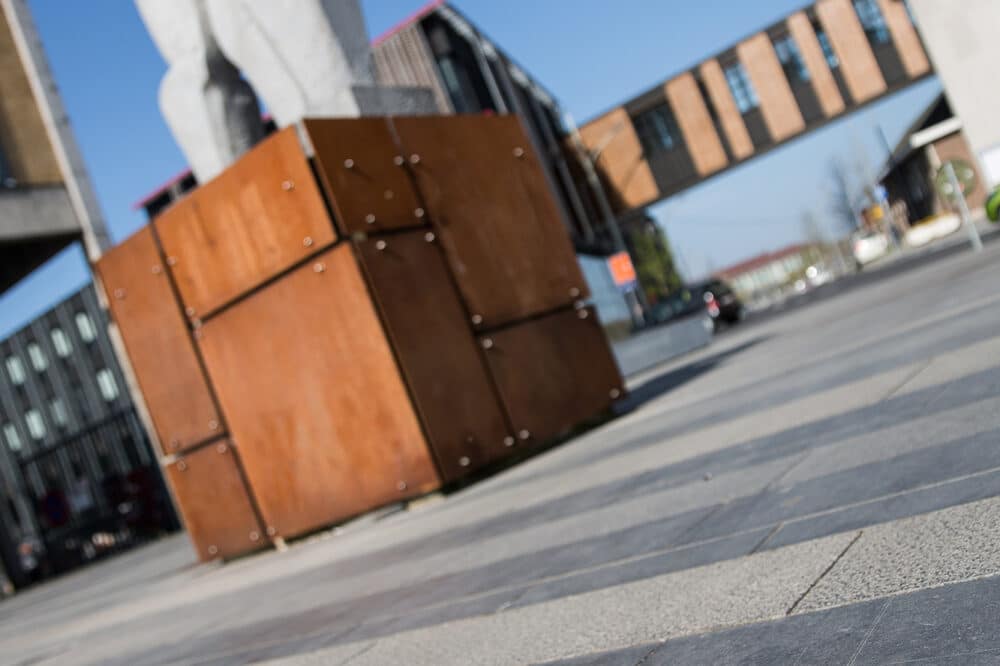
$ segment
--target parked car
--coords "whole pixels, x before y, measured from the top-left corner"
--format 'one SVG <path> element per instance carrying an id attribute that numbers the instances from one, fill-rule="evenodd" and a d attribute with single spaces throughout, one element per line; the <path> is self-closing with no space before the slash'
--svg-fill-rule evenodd
<path id="1" fill-rule="evenodd" d="M 707 312 L 717 330 L 722 322 L 732 324 L 741 320 L 745 314 L 745 307 L 725 282 L 716 278 L 707 281 L 687 286 L 675 292 L 668 298 L 656 304 L 652 309 L 653 318 L 658 324 L 683 317 Z"/>
<path id="2" fill-rule="evenodd" d="M 862 231 L 856 233 L 853 238 L 853 252 L 856 264 L 859 269 L 868 264 L 886 255 L 889 249 L 890 242 L 888 236 L 884 233 L 876 231 Z"/>

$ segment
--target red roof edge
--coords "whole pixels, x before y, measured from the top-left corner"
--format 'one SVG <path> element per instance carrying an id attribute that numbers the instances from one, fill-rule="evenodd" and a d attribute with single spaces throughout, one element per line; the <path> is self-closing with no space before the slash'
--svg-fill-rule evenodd
<path id="1" fill-rule="evenodd" d="M 436 9 L 445 4 L 446 0 L 432 0 L 409 16 L 375 38 L 371 42 L 371 46 L 377 46 L 384 41 L 388 39 L 406 27 L 419 20 Z"/>

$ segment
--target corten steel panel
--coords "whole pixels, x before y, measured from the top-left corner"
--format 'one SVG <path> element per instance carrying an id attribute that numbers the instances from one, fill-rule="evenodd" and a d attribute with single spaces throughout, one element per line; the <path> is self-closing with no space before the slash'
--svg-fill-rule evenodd
<path id="1" fill-rule="evenodd" d="M 713 59 L 700 64 L 699 71 L 727 138 L 734 157 L 738 160 L 744 159 L 754 154 L 754 146 L 744 121 L 734 100 L 719 61 Z"/>
<path id="2" fill-rule="evenodd" d="M 559 307 L 586 296 L 587 287 L 576 260 L 576 256 L 540 166 L 516 116 L 489 117 L 474 115 L 439 117 L 414 117 L 393 119 L 401 143 L 415 171 L 418 184 L 470 314 L 483 327 L 489 327 Z"/>
<path id="3" fill-rule="evenodd" d="M 569 309 L 489 334 L 481 338 L 491 370 L 500 390 L 503 402 L 520 439 L 529 438 L 539 443 L 568 433 L 575 427 L 600 415 L 624 392 L 623 382 L 604 333 L 592 308 L 580 310 Z"/>
<path id="4" fill-rule="evenodd" d="M 236 454 L 228 441 L 223 440 L 183 456 L 164 467 L 166 476 L 172 488 L 187 531 L 199 557 L 203 561 L 219 558 L 228 558 L 259 549 L 268 543 L 266 532 L 260 523 L 249 498 L 247 489 L 237 466 Z"/>
<path id="5" fill-rule="evenodd" d="M 885 93 L 887 86 L 876 59 L 860 22 L 850 0 L 820 0 L 816 5 L 817 15 L 840 62 L 840 68 L 854 104 L 861 104 Z"/>
<path id="6" fill-rule="evenodd" d="M 723 168 L 729 163 L 726 154 L 704 100 L 693 75 L 686 73 L 665 84 L 665 94 L 680 128 L 699 176 L 706 176 Z"/>
<path id="7" fill-rule="evenodd" d="M 342 243 L 216 316 L 202 327 L 199 343 L 264 520 L 280 536 L 299 535 L 390 502 L 422 494 L 440 485 L 433 461 L 352 248 Z"/>
<path id="8" fill-rule="evenodd" d="M 410 176 L 402 162 L 401 154 L 385 118 L 352 118 L 348 119 L 306 119 L 305 126 L 313 146 L 317 172 L 328 194 L 340 231 L 346 235 L 357 232 L 371 232 L 426 224 L 426 218 Z"/>
<path id="9" fill-rule="evenodd" d="M 775 142 L 783 141 L 805 130 L 805 122 L 768 35 L 764 33 L 760 33 L 737 45 L 736 50 L 739 58 L 745 67 L 759 98 L 763 117 L 769 133 Z"/>
<path id="10" fill-rule="evenodd" d="M 112 315 L 119 329 L 159 440 L 167 453 L 173 453 L 223 433 L 221 420 L 196 355 L 190 335 L 149 227 L 145 227 L 103 256 L 96 265 L 106 291 Z"/>
<path id="11" fill-rule="evenodd" d="M 190 317 L 201 318 L 266 281 L 335 240 L 335 233 L 324 202 L 294 128 L 287 128 L 264 140 L 221 174 L 157 217 L 153 222 L 160 237 L 183 301 Z"/>
<path id="12" fill-rule="evenodd" d="M 584 145 L 591 150 L 602 148 L 596 165 L 610 186 L 610 194 L 616 209 L 625 210 L 642 206 L 659 198 L 659 191 L 651 170 L 645 159 L 637 134 L 626 110 L 619 107 L 579 128 Z"/>
<path id="13" fill-rule="evenodd" d="M 845 103 L 841 95 L 834 77 L 830 69 L 808 16 L 803 12 L 798 12 L 787 19 L 787 25 L 790 33 L 797 45 L 810 76 L 812 86 L 825 117 L 830 118 L 845 111 Z"/>
<path id="14" fill-rule="evenodd" d="M 357 250 L 368 277 L 398 358 L 444 479 L 451 481 L 506 455 L 514 441 L 501 409 L 480 350 L 433 234 L 417 231 L 358 243 Z"/>
<path id="15" fill-rule="evenodd" d="M 890 31 L 893 42 L 909 78 L 916 78 L 928 73 L 931 69 L 929 61 L 918 34 L 910 18 L 907 10 L 902 0 L 879 0 L 879 5 Z"/>

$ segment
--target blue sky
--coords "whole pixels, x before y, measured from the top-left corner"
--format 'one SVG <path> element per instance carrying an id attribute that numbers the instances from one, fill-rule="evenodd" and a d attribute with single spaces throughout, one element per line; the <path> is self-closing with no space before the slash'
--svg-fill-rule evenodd
<path id="1" fill-rule="evenodd" d="M 581 123 L 802 6 L 803 0 L 526 0 L 454 0 L 454 4 L 546 86 Z M 186 166 L 159 114 L 155 97 L 164 66 L 129 0 L 28 0 L 114 240 L 122 240 L 146 222 L 143 215 L 130 209 L 133 203 Z M 893 141 L 940 89 L 933 78 L 810 136 L 655 207 L 653 211 L 668 232 L 691 276 L 800 240 L 802 211 L 813 210 L 825 221 L 827 171 L 831 157 L 863 152 L 874 167 L 884 156 L 874 130 L 881 123 Z M 0 298 L 0 337 L 8 334 L 89 280 L 81 250 L 72 247 Z M 370 34 L 378 35 L 423 5 L 423 0 L 362 0 Z"/>

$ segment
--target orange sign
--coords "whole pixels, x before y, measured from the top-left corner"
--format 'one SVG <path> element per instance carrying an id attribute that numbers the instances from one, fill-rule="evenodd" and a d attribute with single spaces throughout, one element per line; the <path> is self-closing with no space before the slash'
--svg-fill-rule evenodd
<path id="1" fill-rule="evenodd" d="M 607 261 L 608 267 L 615 285 L 619 287 L 629 286 L 635 284 L 637 280 L 637 275 L 634 266 L 628 253 L 623 251 L 610 256 Z"/>

